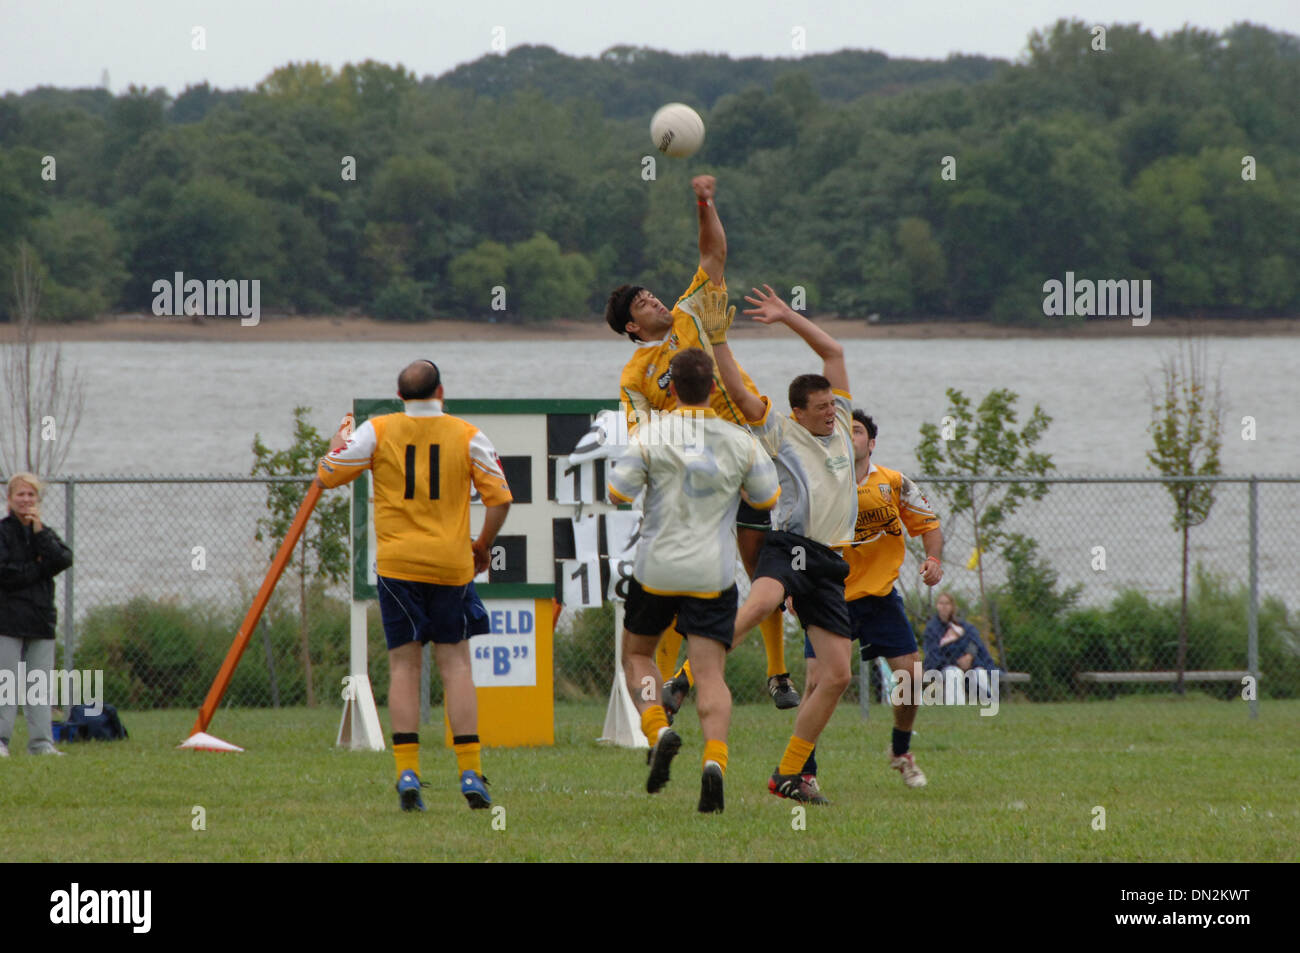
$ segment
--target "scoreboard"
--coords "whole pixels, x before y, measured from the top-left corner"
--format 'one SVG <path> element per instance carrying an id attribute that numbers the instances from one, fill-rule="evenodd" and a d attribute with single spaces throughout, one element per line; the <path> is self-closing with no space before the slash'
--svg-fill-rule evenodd
<path id="1" fill-rule="evenodd" d="M 486 745 L 553 744 L 553 598 L 573 608 L 599 606 L 604 598 L 621 599 L 629 576 L 639 514 L 610 503 L 606 495 L 606 460 L 598 458 L 571 466 L 569 456 L 601 411 L 619 409 L 617 400 L 444 400 L 444 411 L 478 426 L 496 448 L 514 499 L 505 524 L 491 547 L 489 568 L 474 581 L 490 617 L 491 633 L 471 639 L 473 674 L 479 696 L 480 736 Z M 353 680 L 366 671 L 364 660 L 357 660 L 357 606 L 364 627 L 364 603 L 377 599 L 371 475 L 367 471 L 352 483 L 352 593 L 354 609 Z M 353 412 L 357 427 L 367 419 L 404 409 L 400 399 L 354 399 Z M 471 533 L 477 536 L 485 514 L 476 493 L 471 495 Z"/>

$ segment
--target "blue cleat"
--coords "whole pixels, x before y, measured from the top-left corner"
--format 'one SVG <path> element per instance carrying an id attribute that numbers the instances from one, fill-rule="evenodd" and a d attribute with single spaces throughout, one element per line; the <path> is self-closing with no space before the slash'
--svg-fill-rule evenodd
<path id="1" fill-rule="evenodd" d="M 486 789 L 486 779 L 472 770 L 466 770 L 462 772 L 460 784 L 461 790 L 471 809 L 485 809 L 491 806 L 492 801 Z"/>
<path id="2" fill-rule="evenodd" d="M 425 806 L 421 797 L 420 790 L 423 785 L 415 771 L 407 770 L 402 773 L 396 785 L 399 796 L 399 803 L 402 811 L 425 811 Z"/>

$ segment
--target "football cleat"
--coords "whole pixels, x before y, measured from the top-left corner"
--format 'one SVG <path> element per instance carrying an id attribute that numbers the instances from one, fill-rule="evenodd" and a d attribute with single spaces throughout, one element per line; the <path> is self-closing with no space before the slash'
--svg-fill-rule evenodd
<path id="1" fill-rule="evenodd" d="M 661 790 L 669 780 L 669 765 L 681 747 L 681 738 L 670 728 L 665 728 L 660 731 L 658 739 L 652 750 L 650 770 L 646 785 L 647 792 L 653 794 Z"/>
<path id="2" fill-rule="evenodd" d="M 768 690 L 777 709 L 782 710 L 796 708 L 800 703 L 801 699 L 799 694 L 794 688 L 788 673 L 782 673 L 768 678 Z"/>
<path id="3" fill-rule="evenodd" d="M 399 797 L 399 805 L 403 811 L 425 811 L 425 806 L 421 797 L 420 790 L 423 785 L 415 771 L 407 770 L 402 772 L 397 782 L 396 787 Z"/>
<path id="4" fill-rule="evenodd" d="M 916 764 L 913 755 L 910 751 L 902 755 L 893 755 L 892 746 L 886 749 L 890 759 L 890 767 L 899 771 L 906 786 L 910 788 L 921 788 L 926 786 L 927 782 L 926 776 Z"/>
<path id="5" fill-rule="evenodd" d="M 820 792 L 808 784 L 800 774 L 786 775 L 774 773 L 769 781 L 769 792 L 778 797 L 813 804 L 830 804 L 823 796 L 819 801 L 814 798 L 820 796 Z"/>
<path id="6" fill-rule="evenodd" d="M 808 774 L 803 774 L 802 778 L 805 788 L 810 795 L 808 803 L 821 806 L 829 806 L 830 802 L 823 794 L 820 788 L 816 775 Z"/>
<path id="7" fill-rule="evenodd" d="M 485 809 L 491 806 L 492 801 L 486 789 L 487 779 L 472 770 L 467 769 L 461 774 L 460 788 L 471 809 Z"/>
<path id="8" fill-rule="evenodd" d="M 701 790 L 698 808 L 699 813 L 722 813 L 724 809 L 723 776 L 720 766 L 714 762 L 708 762 L 702 772 Z"/>

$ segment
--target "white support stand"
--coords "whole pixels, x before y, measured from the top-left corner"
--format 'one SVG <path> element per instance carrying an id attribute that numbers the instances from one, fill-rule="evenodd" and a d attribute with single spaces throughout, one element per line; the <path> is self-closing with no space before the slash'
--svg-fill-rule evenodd
<path id="1" fill-rule="evenodd" d="M 384 751 L 386 747 L 368 674 L 366 603 L 353 601 L 351 607 L 350 674 L 344 681 L 343 697 L 344 705 L 336 745 L 354 750 Z"/>
<path id="2" fill-rule="evenodd" d="M 615 627 L 614 638 L 615 646 L 614 679 L 602 733 L 598 741 L 623 747 L 648 748 L 649 744 L 640 727 L 640 716 L 629 694 L 622 666 L 622 640 L 624 613 L 624 604 L 620 601 L 615 601 Z"/>

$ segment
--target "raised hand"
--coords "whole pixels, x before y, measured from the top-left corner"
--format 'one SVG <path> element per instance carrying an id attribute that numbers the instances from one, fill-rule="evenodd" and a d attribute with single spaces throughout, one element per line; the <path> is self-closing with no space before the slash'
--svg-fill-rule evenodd
<path id="1" fill-rule="evenodd" d="M 783 321 L 792 311 L 770 286 L 764 284 L 765 293 L 756 288 L 752 289 L 752 295 L 746 295 L 744 299 L 753 306 L 742 312 L 762 324 L 770 324 Z"/>
<path id="2" fill-rule="evenodd" d="M 694 191 L 699 201 L 705 201 L 713 199 L 716 186 L 716 180 L 714 176 L 710 175 L 700 175 L 693 178 L 691 184 Z"/>

